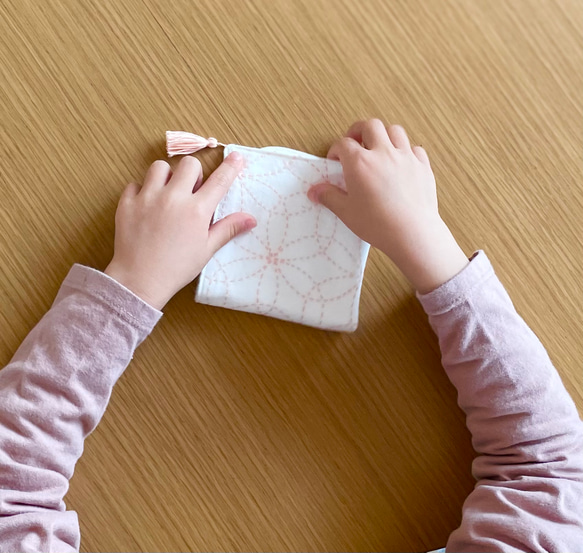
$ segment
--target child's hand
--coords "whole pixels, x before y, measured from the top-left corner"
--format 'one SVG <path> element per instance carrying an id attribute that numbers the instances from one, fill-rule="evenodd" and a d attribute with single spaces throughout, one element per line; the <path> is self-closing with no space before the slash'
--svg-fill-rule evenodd
<path id="1" fill-rule="evenodd" d="M 114 256 L 105 273 L 115 279 L 155 308 L 161 309 L 175 293 L 193 280 L 216 251 L 237 235 L 254 227 L 257 223 L 252 216 L 244 213 L 235 213 L 210 226 L 212 216 L 218 204 L 242 168 L 242 161 L 238 153 L 231 153 L 202 186 L 202 166 L 195 157 L 183 157 L 173 175 L 167 162 L 157 161 L 152 164 L 141 187 L 134 183 L 127 186 L 120 200 L 117 211 Z"/>
<path id="2" fill-rule="evenodd" d="M 466 266 L 468 260 L 439 215 L 435 181 L 426 152 L 423 148 L 416 146 L 412 148 L 406 133 L 402 127 L 394 125 L 387 130 L 379 119 L 354 124 L 345 137 L 337 141 L 330 149 L 328 157 L 341 161 L 346 184 L 346 192 L 329 183 L 317 184 L 308 191 L 310 199 L 330 209 L 356 234 L 385 253 L 393 260 L 419 292 L 424 293 L 434 289 L 454 276 Z"/>

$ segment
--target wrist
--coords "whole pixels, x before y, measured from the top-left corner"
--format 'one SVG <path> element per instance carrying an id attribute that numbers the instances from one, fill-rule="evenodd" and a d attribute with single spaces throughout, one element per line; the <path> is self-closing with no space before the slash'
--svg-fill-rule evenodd
<path id="1" fill-rule="evenodd" d="M 161 310 L 169 300 L 153 290 L 157 287 L 151 286 L 132 275 L 130 271 L 125 270 L 112 261 L 103 272 L 111 277 L 138 297 L 155 309 Z"/>
<path id="2" fill-rule="evenodd" d="M 402 247 L 398 253 L 393 256 L 389 255 L 417 291 L 422 294 L 430 292 L 450 280 L 466 267 L 469 261 L 447 226 L 439 217 L 437 220 L 414 232 L 408 232 L 401 242 Z"/>

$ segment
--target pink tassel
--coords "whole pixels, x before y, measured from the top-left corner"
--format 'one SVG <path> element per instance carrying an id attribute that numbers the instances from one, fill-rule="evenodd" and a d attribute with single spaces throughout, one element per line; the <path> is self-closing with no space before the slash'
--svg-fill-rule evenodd
<path id="1" fill-rule="evenodd" d="M 218 146 L 226 146 L 216 140 L 218 139 L 211 137 L 208 139 L 198 135 L 186 132 L 178 131 L 166 131 L 167 153 L 169 157 L 177 155 L 186 155 L 191 154 L 205 148 L 215 148 Z"/>

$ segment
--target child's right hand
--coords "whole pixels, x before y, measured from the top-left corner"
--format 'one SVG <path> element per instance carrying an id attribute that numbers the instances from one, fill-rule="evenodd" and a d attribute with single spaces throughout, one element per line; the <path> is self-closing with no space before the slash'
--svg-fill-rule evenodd
<path id="1" fill-rule="evenodd" d="M 403 127 L 393 125 L 387 130 L 379 119 L 356 122 L 344 137 L 332 145 L 327 157 L 341 161 L 346 184 L 346 192 L 329 183 L 317 184 L 308 191 L 309 198 L 331 210 L 356 234 L 385 253 L 391 258 L 420 293 L 426 293 L 436 288 L 460 272 L 469 261 L 439 215 L 435 179 L 425 150 L 418 146 L 412 147 Z"/>

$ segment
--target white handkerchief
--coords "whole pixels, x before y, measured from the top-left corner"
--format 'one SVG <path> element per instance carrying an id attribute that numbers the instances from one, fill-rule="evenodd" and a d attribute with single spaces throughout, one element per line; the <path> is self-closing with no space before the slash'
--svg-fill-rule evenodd
<path id="1" fill-rule="evenodd" d="M 344 187 L 341 163 L 289 149 L 273 147 L 258 149 L 229 144 L 224 151 L 225 158 L 232 151 L 239 151 L 245 159 L 245 166 L 216 210 L 215 221 L 235 212 L 242 211 L 252 214 L 258 223 L 253 230 L 237 237 L 217 252 L 202 271 L 195 296 L 196 302 L 271 316 L 324 329 L 350 332 L 357 328 L 360 292 L 369 246 L 354 234 L 330 211 L 311 202 L 306 194 L 311 185 L 325 181 Z"/>

